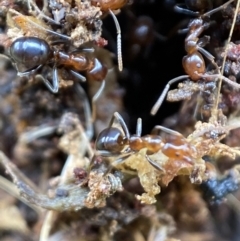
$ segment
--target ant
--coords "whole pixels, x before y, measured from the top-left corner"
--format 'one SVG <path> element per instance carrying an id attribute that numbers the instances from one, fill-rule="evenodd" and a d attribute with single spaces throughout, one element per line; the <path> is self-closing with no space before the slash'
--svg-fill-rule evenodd
<path id="1" fill-rule="evenodd" d="M 146 57 L 150 50 L 155 40 L 162 42 L 166 41 L 168 38 L 158 33 L 155 29 L 155 25 L 153 20 L 150 16 L 144 15 L 136 16 L 130 11 L 126 11 L 132 25 L 129 29 L 128 35 L 129 37 L 129 52 L 128 54 L 131 59 L 135 58 L 141 53 L 142 56 Z"/>
<path id="2" fill-rule="evenodd" d="M 209 17 L 212 14 L 222 9 L 229 4 L 235 0 L 229 0 L 228 2 L 214 9 L 191 21 L 188 26 L 188 32 L 187 36 L 185 40 L 185 48 L 187 55 L 183 57 L 182 63 L 185 71 L 187 75 L 180 76 L 173 79 L 168 82 L 159 98 L 151 110 L 151 114 L 154 115 L 156 114 L 169 90 L 170 86 L 175 83 L 182 79 L 190 78 L 191 80 L 196 82 L 201 79 L 208 80 L 219 78 L 235 88 L 238 89 L 240 88 L 239 84 L 232 81 L 221 74 L 217 65 L 214 60 L 214 56 L 213 56 L 207 51 L 203 47 L 207 44 L 208 40 L 206 37 L 199 39 L 199 37 L 205 29 L 209 28 L 209 22 L 205 21 L 205 17 Z M 203 58 L 203 55 L 210 60 L 213 65 L 215 66 L 219 73 L 210 75 L 206 73 L 205 62 Z"/>
<path id="3" fill-rule="evenodd" d="M 53 64 L 53 73 L 52 71 L 53 85 L 47 79 L 42 76 L 39 76 L 51 92 L 56 93 L 58 92 L 59 85 L 58 74 L 58 66 L 63 66 L 68 68 L 73 75 L 82 81 L 86 81 L 86 78 L 79 73 L 79 71 L 86 71 L 94 80 L 101 81 L 106 77 L 107 72 L 107 68 L 96 58 L 92 58 L 82 52 L 90 50 L 87 49 L 76 50 L 70 53 L 51 48 L 49 44 L 43 39 L 35 37 L 20 37 L 15 40 L 11 45 L 9 50 L 10 58 L 12 59 L 20 77 L 27 76 L 34 74 L 43 66 L 49 64 Z M 21 72 L 19 71 L 19 65 L 24 66 L 28 70 Z"/>
<path id="4" fill-rule="evenodd" d="M 160 151 L 166 156 L 170 159 L 176 159 L 190 163 L 192 162 L 191 156 L 193 156 L 192 153 L 197 151 L 195 149 L 180 133 L 159 125 L 155 126 L 152 131 L 150 135 L 141 136 L 142 128 L 142 121 L 139 117 L 137 121 L 136 134 L 134 135 L 130 135 L 129 131 L 121 115 L 117 112 L 115 112 L 110 122 L 109 127 L 100 132 L 96 140 L 96 149 L 98 154 L 105 157 L 118 157 L 113 163 L 118 164 L 122 162 L 131 155 L 139 151 L 144 148 L 148 149 L 147 150 L 147 154 L 145 156 L 146 159 L 153 167 L 162 172 L 164 171 L 162 167 L 151 159 L 149 156 L 156 153 Z M 170 139 L 164 141 L 158 133 L 160 129 L 161 130 L 171 135 Z M 112 126 L 115 120 L 119 123 L 124 133 L 118 128 Z"/>

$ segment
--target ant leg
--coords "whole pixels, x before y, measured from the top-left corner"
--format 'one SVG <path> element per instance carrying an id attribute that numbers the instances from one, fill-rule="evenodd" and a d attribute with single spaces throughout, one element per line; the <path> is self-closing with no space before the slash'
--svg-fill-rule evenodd
<path id="1" fill-rule="evenodd" d="M 146 158 L 149 163 L 150 164 L 155 168 L 160 171 L 162 172 L 166 172 L 165 171 L 159 164 L 155 162 L 147 155 L 145 155 Z"/>
<path id="2" fill-rule="evenodd" d="M 185 79 L 189 77 L 188 75 L 182 75 L 184 76 L 180 76 L 173 79 L 168 82 L 165 87 L 160 96 L 152 108 L 150 113 L 152 114 L 150 115 L 155 115 L 159 109 L 170 88 L 171 84 L 175 83 L 182 79 Z"/>
<path id="3" fill-rule="evenodd" d="M 214 59 L 216 58 L 208 52 L 208 51 L 203 48 L 199 46 L 197 46 L 197 50 L 203 54 L 213 65 L 216 69 L 218 73 L 219 74 L 220 74 L 219 67 L 215 61 Z"/>
<path id="4" fill-rule="evenodd" d="M 90 48 L 88 48 L 84 47 L 86 48 L 82 48 L 75 50 L 74 50 L 69 54 L 78 53 L 86 52 L 89 53 L 94 53 L 95 49 L 93 48 L 88 47 Z"/>
<path id="5" fill-rule="evenodd" d="M 109 124 L 109 128 L 110 127 L 113 125 L 114 121 L 115 120 L 119 121 L 118 122 L 121 126 L 123 130 L 125 135 L 127 138 L 128 139 L 130 138 L 130 134 L 126 124 L 124 120 L 121 115 L 117 112 L 116 111 L 113 115 Z"/>
<path id="6" fill-rule="evenodd" d="M 215 63 L 214 59 L 215 57 L 209 53 L 209 52 L 200 46 L 197 46 L 197 50 L 200 52 L 208 59 L 215 65 L 214 63 Z"/>
<path id="7" fill-rule="evenodd" d="M 199 47 L 203 47 L 207 45 L 210 41 L 210 37 L 208 36 L 204 36 L 200 38 L 197 43 L 197 49 Z"/>
<path id="8" fill-rule="evenodd" d="M 54 45 L 58 45 L 62 44 L 71 43 L 67 40 L 53 40 L 55 41 L 51 41 L 51 45 L 53 46 Z"/>
<path id="9" fill-rule="evenodd" d="M 216 78 L 221 79 L 225 82 L 231 86 L 236 89 L 240 89 L 240 84 L 239 84 L 235 82 L 234 82 L 228 78 L 220 74 L 210 74 L 212 75 L 206 74 L 198 74 L 200 78 L 201 77 L 202 78 L 211 80 Z"/>
<path id="10" fill-rule="evenodd" d="M 117 51 L 118 61 L 118 65 L 119 71 L 122 71 L 123 67 L 122 58 L 122 53 L 121 38 L 121 29 L 118 21 L 114 13 L 109 9 L 109 11 L 115 23 L 115 24 L 117 31 Z"/>
<path id="11" fill-rule="evenodd" d="M 176 4 L 174 7 L 174 11 L 178 12 L 179 13 L 190 15 L 194 17 L 199 17 L 200 13 L 199 12 L 195 12 L 186 8 L 184 8 L 180 7 L 186 4 Z"/>
<path id="12" fill-rule="evenodd" d="M 157 133 L 158 135 L 159 131 L 159 130 L 163 131 L 171 135 L 178 136 L 182 136 L 180 137 L 184 136 L 180 133 L 171 129 L 164 127 L 165 126 L 156 125 L 153 129 L 151 133 L 151 134 L 155 133 L 153 134 Z"/>
<path id="13" fill-rule="evenodd" d="M 209 16 L 219 11 L 224 8 L 232 2 L 235 0 L 229 0 L 229 1 L 222 5 L 214 9 L 210 10 L 210 11 L 205 13 L 205 14 L 202 15 L 202 18 L 206 16 Z"/>
<path id="14" fill-rule="evenodd" d="M 52 134 L 57 130 L 57 126 L 45 125 L 43 125 L 26 132 L 25 132 L 19 136 L 19 142 L 28 144 L 35 140 L 44 136 L 47 136 Z"/>
<path id="15" fill-rule="evenodd" d="M 84 76 L 77 72 L 72 70 L 70 70 L 71 74 L 72 74 L 81 81 L 84 82 L 86 82 L 86 78 Z"/>
<path id="16" fill-rule="evenodd" d="M 76 84 L 76 86 L 75 90 L 80 97 L 83 103 L 83 108 L 85 119 L 85 133 L 90 141 L 93 136 L 94 131 L 93 130 L 93 125 L 91 121 L 91 111 L 88 99 L 86 94 L 84 90 L 80 84 Z"/>
<path id="17" fill-rule="evenodd" d="M 112 162 L 111 163 L 111 164 L 104 174 L 104 176 L 105 176 L 112 171 L 113 167 L 115 167 L 124 162 L 132 153 L 131 151 L 130 153 L 126 153 L 122 155 L 121 154 L 120 158 L 118 154 L 118 158 Z"/>
<path id="18" fill-rule="evenodd" d="M 132 152 L 128 153 L 125 153 L 119 156 L 119 158 L 118 158 L 111 163 L 113 165 L 111 166 L 116 166 L 122 163 L 132 154 L 134 153 Z"/>
<path id="19" fill-rule="evenodd" d="M 141 137 L 142 131 L 142 120 L 143 119 L 139 118 L 137 120 L 136 132 L 136 136 Z"/>
<path id="20" fill-rule="evenodd" d="M 113 153 L 109 151 L 101 150 L 97 150 L 96 152 L 97 156 L 110 157 L 117 157 L 121 156 L 121 153 Z"/>
<path id="21" fill-rule="evenodd" d="M 105 85 L 106 81 L 104 80 L 103 80 L 100 87 L 93 97 L 92 98 L 92 122 L 95 121 L 96 117 L 96 108 L 97 110 L 96 106 L 96 102 L 101 95 L 105 87 Z"/>
<path id="22" fill-rule="evenodd" d="M 56 66 L 54 66 L 53 69 L 53 84 L 52 84 L 45 78 L 41 75 L 38 75 L 34 78 L 38 78 L 41 79 L 48 88 L 52 93 L 57 93 L 59 88 L 58 79 L 58 74 Z"/>
<path id="23" fill-rule="evenodd" d="M 33 69 L 24 71 L 25 72 L 20 72 L 16 63 L 13 62 L 13 64 L 17 71 L 17 75 L 20 77 L 29 77 L 31 75 L 35 74 L 37 70 L 38 71 L 42 66 L 43 65 L 40 65 L 37 67 Z"/>

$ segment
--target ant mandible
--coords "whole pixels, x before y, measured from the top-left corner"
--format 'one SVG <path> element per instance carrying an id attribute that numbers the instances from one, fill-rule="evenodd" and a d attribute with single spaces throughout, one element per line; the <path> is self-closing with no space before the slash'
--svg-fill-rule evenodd
<path id="1" fill-rule="evenodd" d="M 142 128 L 142 121 L 139 117 L 137 121 L 136 134 L 131 136 L 125 122 L 122 117 L 118 112 L 115 112 L 110 122 L 109 127 L 100 132 L 97 138 L 95 143 L 97 154 L 98 154 L 104 157 L 116 157 L 116 160 L 111 164 L 115 165 L 119 164 L 129 157 L 131 155 L 140 151 L 141 149 L 146 148 L 148 153 L 145 156 L 146 160 L 155 168 L 160 171 L 164 171 L 162 167 L 151 159 L 149 155 L 156 153 L 160 151 L 165 155 L 171 160 L 176 159 L 187 162 L 192 163 L 192 158 L 191 158 L 196 151 L 192 145 L 178 132 L 172 130 L 162 126 L 155 126 L 151 134 L 149 135 L 141 136 Z M 171 135 L 168 141 L 164 141 L 158 133 L 160 129 L 161 130 Z M 124 133 L 118 128 L 112 126 L 115 120 L 119 123 Z"/>
<path id="2" fill-rule="evenodd" d="M 79 71 L 86 71 L 94 80 L 101 81 L 105 79 L 107 72 L 107 68 L 96 58 L 91 58 L 83 53 L 84 49 L 80 50 L 76 50 L 69 54 L 65 52 L 56 49 L 52 49 L 48 43 L 43 39 L 35 37 L 19 37 L 11 44 L 9 52 L 11 58 L 17 70 L 20 77 L 27 76 L 34 74 L 43 66 L 49 64 L 53 63 L 53 71 L 52 75 L 53 81 L 52 85 L 47 79 L 42 76 L 40 77 L 45 84 L 51 92 L 56 93 L 58 92 L 59 84 L 58 76 L 58 72 L 57 68 L 61 65 L 68 68 L 73 75 L 82 81 L 86 81 L 86 78 L 79 73 Z M 19 71 L 19 65 L 24 66 L 28 70 L 21 72 Z"/>
<path id="3" fill-rule="evenodd" d="M 182 63 L 185 71 L 187 75 L 180 76 L 173 79 L 168 82 L 160 96 L 155 104 L 151 110 L 151 114 L 154 115 L 156 114 L 167 94 L 169 89 L 172 84 L 177 82 L 182 79 L 190 78 L 193 81 L 197 81 L 202 78 L 206 80 L 210 80 L 220 78 L 227 83 L 237 89 L 239 89 L 240 85 L 232 81 L 219 73 L 217 74 L 206 74 L 206 69 L 204 60 L 202 55 L 209 59 L 219 72 L 218 67 L 214 61 L 214 57 L 207 51 L 203 47 L 207 43 L 206 38 L 199 39 L 199 37 L 204 30 L 209 27 L 209 23 L 204 20 L 205 18 L 218 11 L 222 9 L 229 4 L 235 0 L 230 0 L 222 5 L 210 11 L 191 21 L 188 26 L 188 32 L 187 36 L 185 40 L 185 48 L 187 55 L 183 57 Z M 198 9 L 206 5 L 202 4 L 199 4 Z M 195 14 L 200 15 L 196 11 Z M 195 2 L 193 1 L 185 1 L 188 2 Z"/>

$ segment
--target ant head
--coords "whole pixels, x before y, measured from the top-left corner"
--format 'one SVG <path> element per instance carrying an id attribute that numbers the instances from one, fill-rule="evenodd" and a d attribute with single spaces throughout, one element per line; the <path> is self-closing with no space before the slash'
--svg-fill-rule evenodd
<path id="1" fill-rule="evenodd" d="M 127 139 L 118 128 L 113 127 L 109 127 L 100 132 L 96 140 L 96 149 L 100 151 L 106 151 L 112 153 L 116 153 L 121 152 L 127 143 L 128 141 Z"/>
<path id="2" fill-rule="evenodd" d="M 45 40 L 35 37 L 22 37 L 18 38 L 11 44 L 9 54 L 10 52 L 10 56 L 14 61 L 15 63 L 24 65 L 27 69 L 33 68 L 38 66 L 47 62 L 51 53 L 51 50 L 48 44 Z"/>

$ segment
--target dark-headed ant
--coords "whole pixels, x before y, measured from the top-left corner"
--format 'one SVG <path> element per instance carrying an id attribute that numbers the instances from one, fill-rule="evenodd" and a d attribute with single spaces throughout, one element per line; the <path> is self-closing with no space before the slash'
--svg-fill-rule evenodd
<path id="1" fill-rule="evenodd" d="M 170 159 L 173 160 L 185 161 L 191 163 L 192 159 L 191 158 L 196 151 L 192 145 L 179 133 L 170 129 L 166 128 L 162 126 L 155 126 L 151 134 L 149 135 L 141 136 L 142 128 L 142 123 L 141 118 L 138 118 L 136 130 L 136 135 L 130 135 L 129 131 L 123 119 L 119 113 L 115 112 L 110 122 L 109 127 L 103 130 L 98 136 L 96 140 L 96 149 L 98 154 L 105 157 L 116 157 L 116 160 L 112 163 L 117 165 L 122 162 L 131 155 L 145 148 L 147 149 L 147 153 L 145 156 L 146 160 L 155 168 L 160 171 L 164 171 L 162 167 L 157 163 L 152 160 L 149 156 L 156 153 L 160 151 Z M 158 135 L 159 129 L 171 135 L 170 139 L 166 141 Z M 118 128 L 112 126 L 115 120 L 119 123 L 124 133 Z"/>
<path id="2" fill-rule="evenodd" d="M 190 78 L 193 82 L 202 79 L 206 80 L 221 79 L 236 89 L 240 89 L 240 84 L 234 82 L 224 76 L 220 74 L 218 67 L 214 61 L 214 57 L 207 51 L 203 47 L 207 43 L 206 38 L 199 39 L 199 37 L 205 29 L 209 27 L 209 23 L 205 19 L 205 18 L 218 11 L 222 9 L 229 4 L 235 0 L 231 0 L 217 8 L 214 9 L 198 18 L 194 19 L 189 23 L 187 36 L 185 40 L 185 48 L 187 55 L 183 57 L 183 62 L 182 60 L 183 67 L 187 75 L 180 76 L 173 79 L 168 82 L 159 98 L 151 110 L 151 114 L 155 115 L 162 103 L 169 89 L 172 84 L 177 82 L 182 79 Z M 205 62 L 203 58 L 202 54 L 208 59 L 209 59 L 216 68 L 218 70 L 218 74 L 206 74 Z"/>
<path id="3" fill-rule="evenodd" d="M 85 77 L 80 74 L 81 71 L 85 71 L 95 80 L 100 81 L 104 80 L 107 73 L 107 69 L 97 58 L 91 57 L 84 53 L 83 54 L 84 49 L 78 50 L 68 53 L 53 48 L 43 39 L 35 37 L 19 37 L 11 44 L 9 54 L 15 65 L 18 71 L 18 76 L 28 76 L 36 73 L 39 69 L 45 65 L 52 64 L 53 66 L 53 75 L 52 73 L 53 85 L 47 79 L 42 76 L 41 77 L 42 80 L 52 93 L 57 93 L 59 87 L 58 72 L 57 68 L 61 66 L 65 67 L 70 70 L 71 73 L 82 81 L 86 81 Z M 22 72 L 19 71 L 19 65 L 28 69 Z"/>

